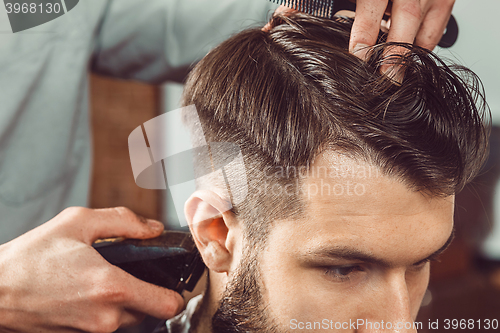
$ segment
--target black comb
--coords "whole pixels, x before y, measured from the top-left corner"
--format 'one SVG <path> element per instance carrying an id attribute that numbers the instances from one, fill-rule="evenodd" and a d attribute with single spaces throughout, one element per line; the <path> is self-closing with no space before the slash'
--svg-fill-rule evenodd
<path id="1" fill-rule="evenodd" d="M 341 10 L 345 10 L 356 11 L 356 4 L 348 0 L 268 0 L 280 5 L 284 5 L 302 12 L 315 16 L 332 19 L 337 12 Z M 458 25 L 452 14 L 447 25 L 446 31 L 438 45 L 444 48 L 449 48 L 455 43 L 458 37 Z M 384 15 L 384 20 L 388 20 L 388 17 Z"/>
<path id="2" fill-rule="evenodd" d="M 320 17 L 329 18 L 331 19 L 338 11 L 343 10 L 348 10 L 355 11 L 356 5 L 348 0 L 270 0 L 272 2 L 292 8 L 308 14 Z"/>

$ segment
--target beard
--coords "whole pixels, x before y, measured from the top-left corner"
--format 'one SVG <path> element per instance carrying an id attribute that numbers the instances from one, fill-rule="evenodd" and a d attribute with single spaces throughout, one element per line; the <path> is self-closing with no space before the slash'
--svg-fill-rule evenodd
<path id="1" fill-rule="evenodd" d="M 212 331 L 218 333 L 248 333 L 253 332 L 282 333 L 278 326 L 270 316 L 270 312 L 267 305 L 264 304 L 263 295 L 263 287 L 261 287 L 261 275 L 258 266 L 257 256 L 254 251 L 246 251 L 241 262 L 232 279 L 228 284 L 222 297 L 218 308 L 212 319 Z"/>

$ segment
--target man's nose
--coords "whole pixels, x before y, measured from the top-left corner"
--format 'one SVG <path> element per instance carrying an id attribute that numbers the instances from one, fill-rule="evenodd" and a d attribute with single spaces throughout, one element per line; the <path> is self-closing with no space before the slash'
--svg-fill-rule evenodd
<path id="1" fill-rule="evenodd" d="M 376 298 L 371 300 L 370 308 L 364 321 L 363 325 L 359 325 L 356 332 L 361 333 L 416 333 L 419 328 L 419 324 L 414 322 L 412 316 L 411 300 L 406 281 L 404 272 L 389 277 L 384 285 L 376 294 Z"/>

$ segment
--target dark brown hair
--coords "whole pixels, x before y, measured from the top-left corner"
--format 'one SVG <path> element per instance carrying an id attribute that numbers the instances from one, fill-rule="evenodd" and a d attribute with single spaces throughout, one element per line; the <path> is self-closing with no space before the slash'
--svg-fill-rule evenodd
<path id="1" fill-rule="evenodd" d="M 183 104 L 196 104 L 207 142 L 224 141 L 237 143 L 244 154 L 250 193 L 246 201 L 234 210 L 245 220 L 253 222 L 260 217 L 269 220 L 294 216 L 301 212 L 301 198 L 263 195 L 259 188 L 262 184 L 263 173 L 266 166 L 289 168 L 307 165 L 322 151 L 330 149 L 367 161 L 380 169 L 383 173 L 399 178 L 412 189 L 438 196 L 450 195 L 459 191 L 477 174 L 487 155 L 487 145 L 489 113 L 484 100 L 482 87 L 476 75 L 466 68 L 456 65 L 447 65 L 434 54 L 424 49 L 407 44 L 381 43 L 374 47 L 367 62 L 362 61 L 347 51 L 352 22 L 347 19 L 328 20 L 295 13 L 291 17 L 277 16 L 272 21 L 272 28 L 269 32 L 253 29 L 242 32 L 226 41 L 207 55 L 194 69 L 187 80 Z M 403 84 L 397 84 L 380 72 L 380 65 L 397 62 L 404 72 Z M 387 50 L 396 46 L 406 49 L 401 55 L 386 57 Z M 282 185 L 294 183 L 292 178 L 273 180 Z"/>

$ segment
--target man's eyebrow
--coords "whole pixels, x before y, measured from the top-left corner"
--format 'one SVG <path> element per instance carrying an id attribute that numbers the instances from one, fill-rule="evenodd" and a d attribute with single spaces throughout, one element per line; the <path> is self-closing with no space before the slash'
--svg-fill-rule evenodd
<path id="1" fill-rule="evenodd" d="M 391 262 L 374 256 L 373 255 L 348 246 L 341 246 L 339 247 L 330 247 L 320 248 L 316 250 L 309 251 L 302 256 L 306 258 L 319 257 L 338 259 L 354 261 L 358 261 L 375 264 L 384 267 L 390 267 L 394 265 Z M 449 237 L 443 246 L 427 257 L 413 264 L 416 265 L 435 259 L 446 250 L 453 240 L 455 235 L 455 229 L 453 229 Z"/>
<path id="2" fill-rule="evenodd" d="M 414 264 L 417 265 L 426 261 L 436 260 L 449 246 L 451 244 L 455 237 L 455 227 L 453 227 L 452 231 L 448 239 L 442 247 L 436 251 L 426 258 Z"/>

